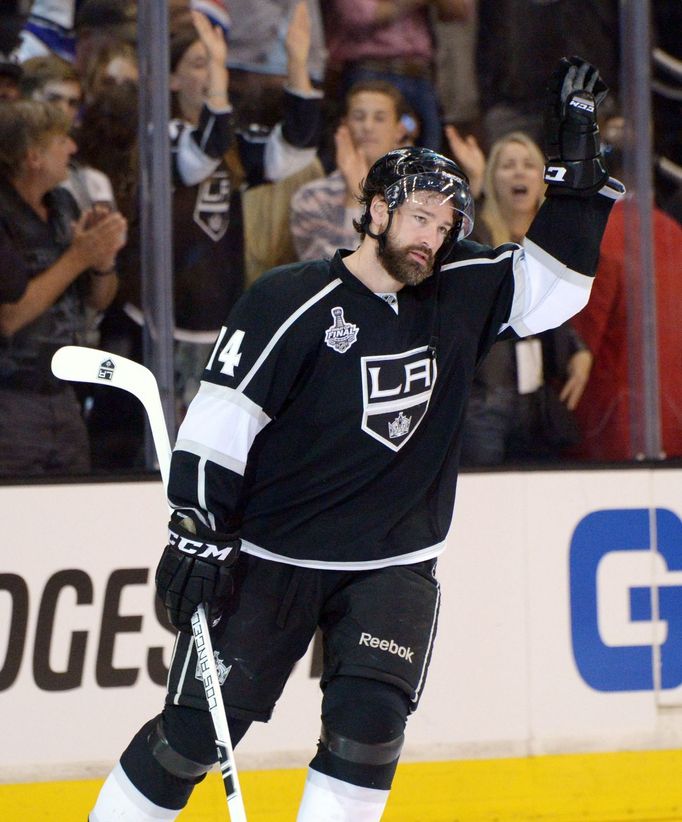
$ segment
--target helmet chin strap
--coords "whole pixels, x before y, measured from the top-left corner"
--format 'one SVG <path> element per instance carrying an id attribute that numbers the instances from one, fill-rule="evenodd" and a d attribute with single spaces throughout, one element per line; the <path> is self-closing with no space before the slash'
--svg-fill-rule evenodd
<path id="1" fill-rule="evenodd" d="M 378 241 L 380 251 L 383 252 L 386 246 L 386 238 L 391 226 L 393 217 L 393 210 L 388 210 L 388 222 L 386 228 L 378 234 L 371 231 L 370 227 L 371 221 L 371 217 L 368 216 L 365 227 L 365 233 L 372 238 Z"/>

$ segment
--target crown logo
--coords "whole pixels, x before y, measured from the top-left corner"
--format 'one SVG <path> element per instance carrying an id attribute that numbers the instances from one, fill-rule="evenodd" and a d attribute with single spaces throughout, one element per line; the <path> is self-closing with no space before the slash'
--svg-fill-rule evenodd
<path id="1" fill-rule="evenodd" d="M 396 419 L 392 422 L 388 422 L 389 438 L 393 439 L 404 436 L 409 432 L 412 417 L 406 417 L 401 411 Z"/>
<path id="2" fill-rule="evenodd" d="M 231 670 L 232 665 L 228 666 L 227 667 L 219 655 L 219 652 L 214 650 L 214 658 L 216 666 L 216 672 L 218 677 L 219 685 L 222 686 L 225 682 Z M 195 678 L 201 681 L 203 678 L 201 668 L 201 666 L 197 660 L 197 665 L 195 671 Z"/>

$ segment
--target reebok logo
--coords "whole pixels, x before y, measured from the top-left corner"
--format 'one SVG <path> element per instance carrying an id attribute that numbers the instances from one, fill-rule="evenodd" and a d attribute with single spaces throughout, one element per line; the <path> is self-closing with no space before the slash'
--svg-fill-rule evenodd
<path id="1" fill-rule="evenodd" d="M 392 639 L 387 640 L 372 636 L 370 633 L 362 632 L 359 640 L 359 644 L 385 651 L 404 659 L 409 663 L 413 663 L 413 652 L 411 648 L 399 645 Z"/>

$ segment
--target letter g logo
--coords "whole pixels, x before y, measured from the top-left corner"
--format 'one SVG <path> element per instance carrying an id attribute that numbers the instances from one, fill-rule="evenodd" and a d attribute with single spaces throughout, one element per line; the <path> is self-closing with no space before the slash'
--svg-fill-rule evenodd
<path id="1" fill-rule="evenodd" d="M 584 681 L 596 690 L 608 692 L 652 690 L 655 686 L 655 645 L 660 647 L 660 688 L 665 689 L 677 688 L 682 682 L 682 523 L 676 514 L 666 509 L 624 509 L 591 512 L 579 522 L 572 537 L 570 549 L 570 609 L 573 652 L 577 667 Z"/>

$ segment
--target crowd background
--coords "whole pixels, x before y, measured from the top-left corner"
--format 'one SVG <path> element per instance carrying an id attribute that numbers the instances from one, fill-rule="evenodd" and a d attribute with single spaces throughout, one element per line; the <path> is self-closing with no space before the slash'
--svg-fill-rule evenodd
<path id="1" fill-rule="evenodd" d="M 225 315 L 244 288 L 274 265 L 321 256 L 354 243 L 355 191 L 373 160 L 399 145 L 426 145 L 454 157 L 468 174 L 477 203 L 476 241 L 488 243 L 520 242 L 542 198 L 542 114 L 544 83 L 560 56 L 577 54 L 597 65 L 611 91 L 600 112 L 603 148 L 610 171 L 628 184 L 629 197 L 616 207 L 606 235 L 592 302 L 570 325 L 518 345 L 498 344 L 483 364 L 469 410 L 463 458 L 473 468 L 682 458 L 682 314 L 679 281 L 682 277 L 682 116 L 682 7 L 674 0 L 636 4 L 648 12 L 649 46 L 632 72 L 632 16 L 619 0 L 167 0 L 168 67 L 163 77 L 148 77 L 140 51 L 150 45 L 134 0 L 17 0 L 0 8 L 0 132 L 20 136 L 13 156 L 0 146 L 0 478 L 9 482 L 44 476 L 145 472 L 151 467 L 140 405 L 122 392 L 65 386 L 49 378 L 49 352 L 65 342 L 93 345 L 154 365 L 153 346 L 165 348 L 173 364 L 171 428 L 181 420 Z M 168 98 L 168 203 L 149 191 L 145 169 L 141 104 L 160 88 Z M 156 316 L 144 303 L 140 271 L 164 283 L 174 325 L 149 343 Z M 169 209 L 170 238 L 148 237 L 142 216 L 153 195 L 154 207 Z M 171 271 L 144 272 L 141 260 L 149 243 L 170 243 Z M 634 91 L 645 67 L 645 108 Z M 47 106 L 62 113 L 39 128 Z M 106 250 L 87 238 L 108 231 Z"/>

